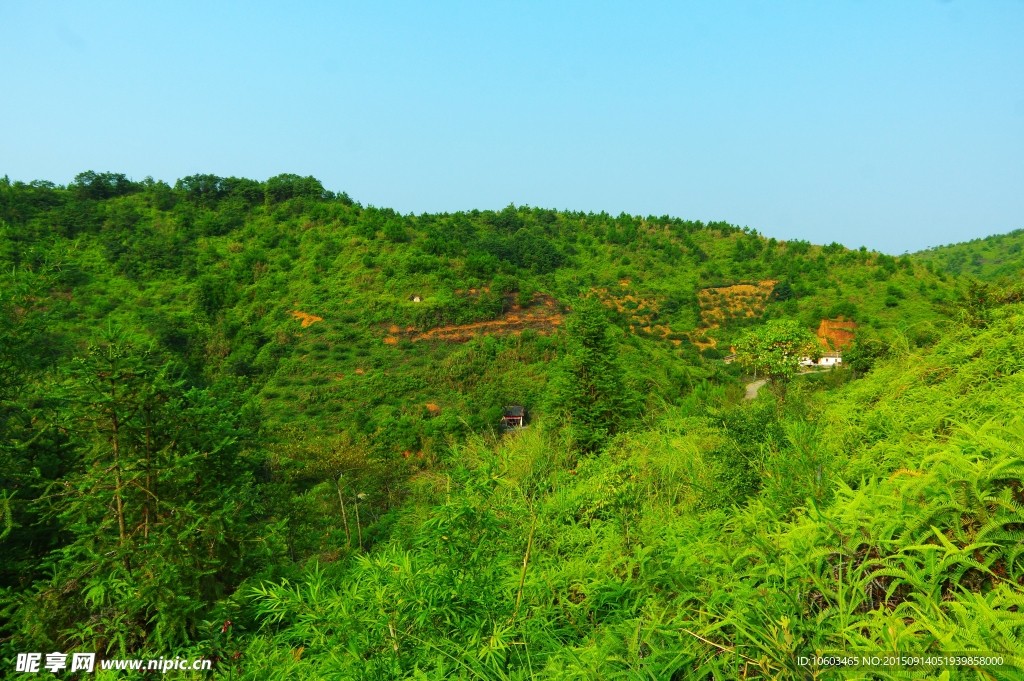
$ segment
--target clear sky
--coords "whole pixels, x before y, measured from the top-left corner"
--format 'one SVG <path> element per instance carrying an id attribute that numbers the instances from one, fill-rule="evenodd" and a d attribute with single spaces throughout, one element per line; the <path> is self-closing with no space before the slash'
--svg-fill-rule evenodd
<path id="1" fill-rule="evenodd" d="M 86 169 L 168 180 L 199 172 L 264 179 L 283 172 L 311 175 L 365 203 L 417 213 L 520 205 L 675 216 L 748 225 L 769 236 L 841 243 L 895 253 L 1024 228 L 1024 4 L 1021 0 L 766 2 L 463 2 L 46 2 L 0 3 L 0 173 L 19 180 L 45 179 L 64 184 Z"/>

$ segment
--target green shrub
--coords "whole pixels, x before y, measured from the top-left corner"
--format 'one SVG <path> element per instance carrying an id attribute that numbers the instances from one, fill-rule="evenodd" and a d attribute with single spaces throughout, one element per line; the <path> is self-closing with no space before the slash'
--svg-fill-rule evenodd
<path id="1" fill-rule="evenodd" d="M 849 320 L 853 320 L 857 319 L 858 313 L 858 308 L 853 302 L 846 301 L 836 303 L 830 307 L 827 313 L 827 317 L 831 319 L 835 319 L 839 317 L 843 317 Z"/>

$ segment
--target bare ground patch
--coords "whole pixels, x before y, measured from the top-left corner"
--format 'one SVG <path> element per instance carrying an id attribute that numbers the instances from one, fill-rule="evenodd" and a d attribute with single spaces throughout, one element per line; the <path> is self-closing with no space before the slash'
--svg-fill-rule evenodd
<path id="1" fill-rule="evenodd" d="M 524 307 L 515 303 L 516 293 L 503 297 L 505 312 L 497 319 L 461 325 L 442 326 L 420 332 L 414 327 L 408 327 L 401 332 L 396 325 L 387 330 L 391 333 L 383 341 L 388 344 L 396 344 L 402 335 L 414 342 L 425 341 L 464 342 L 478 336 L 499 336 L 518 335 L 529 328 L 541 335 L 549 335 L 564 323 L 564 314 L 556 300 L 547 294 L 534 293 L 532 305 Z M 477 290 L 471 289 L 469 294 L 476 294 Z"/>

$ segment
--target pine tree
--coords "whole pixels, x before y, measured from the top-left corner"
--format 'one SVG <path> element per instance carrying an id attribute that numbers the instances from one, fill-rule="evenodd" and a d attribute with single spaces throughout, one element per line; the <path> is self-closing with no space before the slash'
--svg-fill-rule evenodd
<path id="1" fill-rule="evenodd" d="M 583 299 L 577 307 L 567 325 L 569 348 L 552 380 L 548 406 L 571 428 L 576 441 L 584 450 L 592 451 L 598 448 L 605 439 L 621 430 L 635 418 L 639 404 L 639 397 L 626 380 L 618 358 L 618 346 L 609 333 L 609 327 L 603 308 L 597 300 Z"/>

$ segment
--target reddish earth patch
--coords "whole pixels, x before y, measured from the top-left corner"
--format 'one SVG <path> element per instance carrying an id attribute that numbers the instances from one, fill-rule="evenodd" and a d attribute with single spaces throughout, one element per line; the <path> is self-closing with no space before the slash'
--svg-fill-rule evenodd
<path id="1" fill-rule="evenodd" d="M 307 327 L 319 321 L 323 321 L 323 317 L 316 316 L 296 310 L 293 310 L 291 313 L 294 319 L 301 320 L 301 327 Z"/>
<path id="2" fill-rule="evenodd" d="M 436 416 L 441 413 L 441 408 L 439 405 L 432 403 L 426 403 L 425 405 L 428 410 L 431 414 Z"/>
<path id="3" fill-rule="evenodd" d="M 548 335 L 563 323 L 564 315 L 559 311 L 556 300 L 546 294 L 535 293 L 533 305 L 524 309 L 514 303 L 515 295 L 504 296 L 507 311 L 500 319 L 464 325 L 438 327 L 412 337 L 411 341 L 436 340 L 451 342 L 465 342 L 476 336 L 497 335 L 495 336 L 516 335 L 527 329 L 531 329 L 542 335 Z"/>
<path id="4" fill-rule="evenodd" d="M 844 317 L 840 317 L 836 320 L 822 319 L 816 334 L 823 347 L 827 351 L 839 351 L 851 345 L 855 337 L 856 323 L 852 321 L 844 321 Z"/>

